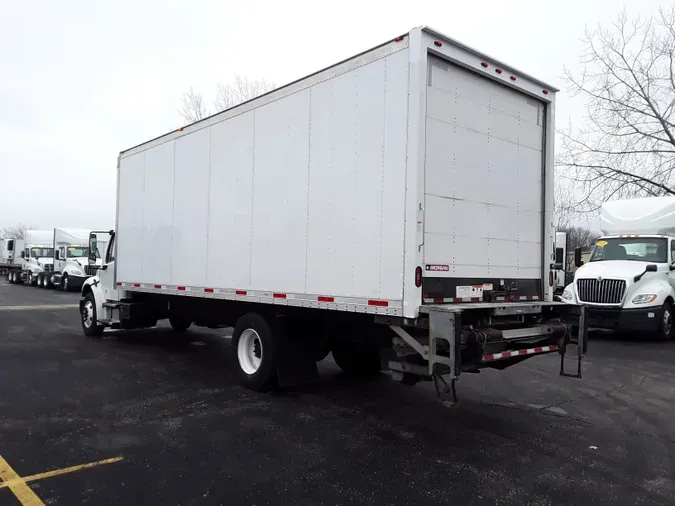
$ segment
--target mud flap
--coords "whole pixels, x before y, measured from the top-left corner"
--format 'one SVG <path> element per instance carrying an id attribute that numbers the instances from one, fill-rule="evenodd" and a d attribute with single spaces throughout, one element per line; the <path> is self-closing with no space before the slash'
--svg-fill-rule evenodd
<path id="1" fill-rule="evenodd" d="M 302 339 L 289 339 L 287 335 L 284 340 L 277 359 L 277 379 L 279 387 L 283 388 L 316 382 L 320 379 L 318 374 L 317 363 L 315 359 L 315 355 L 309 350 Z"/>

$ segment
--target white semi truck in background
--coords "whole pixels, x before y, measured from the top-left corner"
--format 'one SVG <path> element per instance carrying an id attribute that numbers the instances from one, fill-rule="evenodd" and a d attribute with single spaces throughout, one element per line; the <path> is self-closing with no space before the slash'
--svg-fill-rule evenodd
<path id="1" fill-rule="evenodd" d="M 15 284 L 26 283 L 36 287 L 49 288 L 58 287 L 65 291 L 81 288 L 83 282 L 91 275 L 86 273 L 88 269 L 88 259 L 89 253 L 88 246 L 90 233 L 90 229 L 60 228 L 45 230 L 30 230 L 26 232 L 23 240 L 15 240 L 14 248 L 20 248 L 14 254 L 19 254 L 19 258 L 13 262 L 8 275 L 9 282 Z M 102 257 L 96 252 L 99 265 Z"/>
<path id="2" fill-rule="evenodd" d="M 477 372 L 484 368 L 503 369 L 539 354 L 560 353 L 562 375 L 566 349 L 575 343 L 579 378 L 586 334 L 582 307 L 552 301 L 551 270 L 555 270 L 553 214 L 553 151 L 555 90 L 551 86 L 428 28 L 417 28 L 371 50 L 240 105 L 122 152 L 118 161 L 117 222 L 101 266 L 82 286 L 80 309 L 83 333 L 99 337 L 106 327 L 126 329 L 151 327 L 166 318 L 177 332 L 194 325 L 210 327 L 234 326 L 232 350 L 240 379 L 247 388 L 260 390 L 316 376 L 316 362 L 331 352 L 338 366 L 346 372 L 364 374 L 389 369 L 396 380 L 409 383 L 430 379 L 449 392 L 461 372 Z M 98 237 L 91 235 L 90 251 L 97 249 Z"/>
<path id="3" fill-rule="evenodd" d="M 79 290 L 84 282 L 89 276 L 85 271 L 88 264 L 89 248 L 88 250 L 89 237 L 91 230 L 87 229 L 63 228 L 54 228 L 53 233 L 54 267 L 53 273 L 38 274 L 38 286 L 45 288 L 57 287 L 65 291 L 69 291 L 75 289 Z M 100 254 L 98 260 L 100 264 Z"/>
<path id="4" fill-rule="evenodd" d="M 610 201 L 603 204 L 601 212 L 601 227 L 603 235 L 595 244 L 588 263 L 582 266 L 580 248 L 575 249 L 575 262 L 577 266 L 573 282 L 566 287 L 562 297 L 567 303 L 587 305 L 589 325 L 599 328 L 655 334 L 666 341 L 674 337 L 675 269 L 675 197 L 649 197 L 625 200 Z"/>
<path id="5" fill-rule="evenodd" d="M 26 283 L 36 287 L 38 283 L 38 275 L 45 273 L 51 273 L 53 270 L 53 246 L 52 244 L 53 234 L 52 230 L 27 230 L 24 235 L 20 259 L 17 263 L 20 268 L 10 271 L 8 279 L 10 283 L 17 284 Z M 19 252 L 15 244 L 15 249 L 14 254 L 16 259 Z"/>

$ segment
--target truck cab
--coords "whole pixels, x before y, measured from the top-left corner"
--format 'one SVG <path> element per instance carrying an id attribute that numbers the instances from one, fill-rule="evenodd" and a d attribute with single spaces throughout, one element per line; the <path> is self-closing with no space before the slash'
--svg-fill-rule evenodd
<path id="1" fill-rule="evenodd" d="M 52 245 L 41 240 L 31 241 L 28 237 L 29 232 L 27 232 L 26 244 L 24 249 L 21 254 L 23 262 L 20 280 L 33 286 L 37 286 L 38 282 L 38 276 L 43 273 L 53 272 L 53 257 L 54 251 Z"/>
<path id="2" fill-rule="evenodd" d="M 81 288 L 84 282 L 89 276 L 86 271 L 86 266 L 88 265 L 89 249 L 88 243 L 90 230 L 86 229 L 54 228 L 54 272 L 50 275 L 40 277 L 38 284 L 45 288 L 58 287 L 65 291 Z M 97 259 L 96 263 L 100 265 L 100 256 L 95 252 Z"/>
<path id="3" fill-rule="evenodd" d="M 578 267 L 573 282 L 566 287 L 562 296 L 563 301 L 588 306 L 588 326 L 613 330 L 646 332 L 657 335 L 664 340 L 672 339 L 674 335 L 673 306 L 675 302 L 675 220 L 671 217 L 675 208 L 675 197 L 655 197 L 608 202 L 602 208 L 603 236 L 594 244 L 588 264 L 581 263 L 581 248 L 575 249 L 575 263 Z"/>

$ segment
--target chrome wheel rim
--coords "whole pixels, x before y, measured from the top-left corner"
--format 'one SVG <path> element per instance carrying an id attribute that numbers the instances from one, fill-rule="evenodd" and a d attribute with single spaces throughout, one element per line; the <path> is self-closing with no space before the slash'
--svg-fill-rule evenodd
<path id="1" fill-rule="evenodd" d="M 239 363 L 242 370 L 249 375 L 255 374 L 259 370 L 263 357 L 263 352 L 262 341 L 258 333 L 253 329 L 246 329 L 240 336 L 237 347 L 237 354 Z"/>
<path id="2" fill-rule="evenodd" d="M 663 317 L 662 325 L 664 334 L 668 335 L 671 333 L 673 324 L 672 320 L 672 316 L 669 310 L 666 309 L 664 312 Z"/>
<path id="3" fill-rule="evenodd" d="M 90 328 L 93 323 L 93 316 L 94 310 L 92 301 L 86 301 L 83 306 L 82 313 L 82 319 L 83 323 L 86 328 Z"/>

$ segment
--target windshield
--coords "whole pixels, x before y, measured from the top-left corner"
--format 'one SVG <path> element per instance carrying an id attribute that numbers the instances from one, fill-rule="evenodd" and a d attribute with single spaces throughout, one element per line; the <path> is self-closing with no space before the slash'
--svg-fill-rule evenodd
<path id="1" fill-rule="evenodd" d="M 36 258 L 53 257 L 54 252 L 54 248 L 31 248 L 31 258 Z"/>
<path id="2" fill-rule="evenodd" d="M 634 237 L 632 238 L 607 238 L 599 240 L 596 244 L 591 255 L 590 262 L 609 260 L 624 260 L 661 263 L 667 263 L 667 238 L 646 238 Z"/>
<path id="3" fill-rule="evenodd" d="M 89 251 L 88 247 L 68 247 L 67 250 L 67 258 L 76 258 L 87 257 L 89 253 Z"/>

